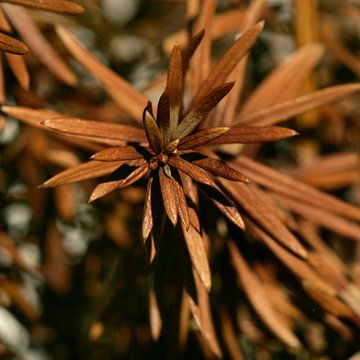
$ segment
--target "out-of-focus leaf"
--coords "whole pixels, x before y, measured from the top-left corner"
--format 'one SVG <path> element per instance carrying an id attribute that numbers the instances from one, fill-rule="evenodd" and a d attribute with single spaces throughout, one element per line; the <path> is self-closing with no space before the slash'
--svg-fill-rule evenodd
<path id="1" fill-rule="evenodd" d="M 55 12 L 68 14 L 72 15 L 79 14 L 85 11 L 84 8 L 77 4 L 69 1 L 61 0 L 4 0 L 0 0 L 0 2 L 8 3 L 32 8 L 37 9 L 51 11 Z"/>
<path id="2" fill-rule="evenodd" d="M 248 114 L 256 112 L 260 108 L 265 108 L 290 99 L 296 96 L 301 86 L 308 78 L 311 72 L 318 63 L 323 53 L 323 46 L 316 43 L 312 43 L 303 46 L 292 55 L 284 64 L 277 68 L 258 86 L 245 103 L 242 109 L 242 114 Z"/>
<path id="3" fill-rule="evenodd" d="M 347 220 L 340 216 L 335 215 L 329 211 L 317 208 L 309 204 L 302 203 L 287 196 L 277 194 L 276 197 L 290 209 L 295 212 L 299 214 L 305 218 L 315 223 L 331 230 L 346 237 L 348 237 L 357 241 L 360 241 L 360 226 L 353 222 Z"/>
<path id="4" fill-rule="evenodd" d="M 261 318 L 272 332 L 282 341 L 289 346 L 295 349 L 300 348 L 301 344 L 289 327 L 279 318 L 269 302 L 266 293 L 256 275 L 252 273 L 249 267 L 240 253 L 232 242 L 228 242 L 228 245 L 233 266 L 234 266 L 237 276 L 241 285 L 248 297 L 252 305 Z"/>
<path id="5" fill-rule="evenodd" d="M 71 34 L 68 30 L 58 25 L 57 30 L 58 34 L 66 47 L 75 58 L 79 62 L 92 73 L 101 80 L 105 88 L 119 105 L 123 109 L 133 118 L 141 123 L 142 117 L 142 111 L 145 107 L 148 101 L 148 99 L 114 72 L 109 69 L 84 48 Z"/>
<path id="6" fill-rule="evenodd" d="M 29 88 L 30 82 L 30 78 L 29 74 L 27 70 L 26 64 L 23 57 L 21 56 L 8 53 L 5 52 L 5 56 L 13 73 L 21 87 L 26 90 L 30 89 Z"/>
<path id="7" fill-rule="evenodd" d="M 19 33 L 31 50 L 42 63 L 61 81 L 68 85 L 73 86 L 77 84 L 77 79 L 75 75 L 61 58 L 55 51 L 49 42 L 44 37 L 25 10 L 19 7 L 8 4 L 2 4 L 3 7 L 7 16 L 14 27 Z"/>
<path id="8" fill-rule="evenodd" d="M 300 96 L 294 99 L 288 100 L 248 114 L 240 114 L 234 122 L 233 126 L 242 125 L 266 126 L 275 124 L 286 120 L 296 115 L 298 115 L 331 102 L 339 100 L 355 92 L 360 90 L 360 84 L 351 84 L 349 85 L 340 85 L 331 87 L 316 91 L 306 95 Z"/>
<path id="9" fill-rule="evenodd" d="M 189 295 L 190 307 L 191 311 L 196 324 L 199 328 L 202 336 L 204 337 L 213 353 L 219 358 L 222 358 L 222 354 L 220 346 L 215 332 L 212 318 L 211 311 L 209 296 L 208 292 L 204 284 L 201 280 L 197 272 L 193 272 L 194 276 L 197 296 L 197 302 Z"/>
<path id="10" fill-rule="evenodd" d="M 311 206 L 326 210 L 356 220 L 360 220 L 360 209 L 342 201 L 330 195 L 320 191 L 274 170 L 258 163 L 245 156 L 242 156 L 237 158 L 236 162 L 231 162 L 230 164 L 241 171 L 253 181 L 258 183 L 268 188 L 276 193 L 282 194 L 296 200 L 301 203 L 305 203 Z"/>
<path id="11" fill-rule="evenodd" d="M 231 194 L 233 199 L 253 218 L 277 240 L 287 248 L 302 258 L 306 258 L 307 254 L 306 250 L 296 238 L 276 216 L 272 210 L 272 204 L 265 201 L 261 197 L 256 191 L 256 187 L 252 184 L 235 183 L 220 179 L 224 187 Z"/>

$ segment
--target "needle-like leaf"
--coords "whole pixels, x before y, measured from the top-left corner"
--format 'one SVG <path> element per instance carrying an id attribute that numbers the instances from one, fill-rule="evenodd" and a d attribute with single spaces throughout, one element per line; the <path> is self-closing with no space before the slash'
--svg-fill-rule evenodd
<path id="1" fill-rule="evenodd" d="M 153 151 L 157 154 L 161 152 L 163 148 L 163 140 L 160 131 L 156 122 L 152 114 L 151 105 L 149 102 L 143 113 L 143 122 L 146 135 L 147 138 L 150 146 Z"/>
<path id="2" fill-rule="evenodd" d="M 0 33 L 0 50 L 6 52 L 19 55 L 23 55 L 29 52 L 29 50 L 27 46 L 23 43 L 22 42 L 2 33 Z"/>
<path id="3" fill-rule="evenodd" d="M 169 100 L 170 118 L 169 124 L 169 128 L 164 128 L 164 141 L 166 146 L 170 141 L 176 139 L 172 135 L 175 131 L 177 127 L 179 119 L 182 104 L 183 82 L 182 62 L 181 51 L 179 46 L 175 46 L 171 55 L 168 72 L 167 83 L 167 92 Z"/>
<path id="4" fill-rule="evenodd" d="M 89 202 L 92 202 L 100 198 L 117 189 L 123 188 L 129 186 L 143 177 L 148 171 L 148 163 L 142 165 L 137 168 L 132 172 L 124 179 L 113 181 L 102 183 L 97 186 L 92 193 L 89 198 Z"/>
<path id="5" fill-rule="evenodd" d="M 259 143 L 276 141 L 288 138 L 294 136 L 298 134 L 297 132 L 288 128 L 271 126 L 266 127 L 247 126 L 243 127 L 233 127 L 227 132 L 223 135 L 215 139 L 209 143 L 211 145 L 216 144 L 243 143 Z"/>
<path id="6" fill-rule="evenodd" d="M 190 256 L 193 266 L 199 275 L 200 279 L 204 284 L 207 290 L 210 291 L 211 287 L 211 275 L 208 257 L 206 251 L 204 240 L 201 236 L 199 232 L 191 225 L 187 231 L 184 227 L 182 228 L 185 240 Z"/>
<path id="7" fill-rule="evenodd" d="M 302 203 L 310 204 L 308 205 L 319 208 L 356 220 L 360 220 L 360 209 L 342 201 L 332 196 L 294 179 L 271 169 L 254 161 L 247 157 L 243 156 L 237 158 L 236 162 L 231 162 L 230 164 L 241 171 L 252 180 L 272 190 L 273 192 L 285 195 Z"/>
<path id="8" fill-rule="evenodd" d="M 76 76 L 57 53 L 52 46 L 46 39 L 34 23 L 29 14 L 23 8 L 4 3 L 2 6 L 12 24 L 30 49 L 36 56 L 38 60 L 44 64 L 59 80 L 68 85 L 73 86 L 78 82 Z"/>
<path id="9" fill-rule="evenodd" d="M 75 118 L 61 118 L 51 118 L 44 121 L 43 124 L 46 128 L 59 132 L 72 135 L 77 135 L 90 138 L 119 141 L 121 143 L 125 141 L 130 142 L 146 142 L 147 140 L 142 129 L 120 124 L 112 123 L 108 123 L 91 120 L 86 120 Z"/>
<path id="10" fill-rule="evenodd" d="M 275 124 L 286 120 L 296 115 L 300 114 L 331 102 L 336 101 L 355 92 L 360 90 L 360 84 L 348 84 L 346 85 L 339 85 L 316 91 L 312 93 L 295 98 L 248 114 L 240 114 L 235 121 L 233 126 L 242 125 L 266 126 Z"/>
<path id="11" fill-rule="evenodd" d="M 280 339 L 289 346 L 296 349 L 301 346 L 299 341 L 293 333 L 277 314 L 269 301 L 265 290 L 260 281 L 252 271 L 251 271 L 249 266 L 238 250 L 233 242 L 228 242 L 229 249 L 233 265 L 241 285 L 255 310 L 273 333 Z"/>
<path id="12" fill-rule="evenodd" d="M 275 216 L 270 203 L 264 201 L 257 192 L 254 184 L 248 184 L 229 182 L 220 178 L 221 182 L 227 191 L 231 194 L 233 199 L 242 207 L 243 207 L 249 215 L 253 218 L 277 240 L 283 245 L 301 258 L 306 258 L 307 254 L 306 250 L 302 245 L 280 220 Z"/>
<path id="13" fill-rule="evenodd" d="M 246 176 L 242 174 L 237 170 L 227 165 L 223 162 L 219 160 L 210 158 L 204 158 L 202 159 L 196 160 L 192 162 L 194 165 L 198 166 L 211 173 L 215 175 L 229 180 L 236 181 L 247 182 L 251 182 Z"/>
<path id="14" fill-rule="evenodd" d="M 233 86 L 235 82 L 230 82 L 221 85 L 212 90 L 208 93 L 201 99 L 194 106 L 190 108 L 188 113 L 181 122 L 178 126 L 173 136 L 174 140 L 176 138 L 182 139 L 191 133 L 204 119 L 208 114 L 216 105 L 220 101 L 226 96 Z"/>
<path id="15" fill-rule="evenodd" d="M 131 146 L 124 146 L 120 147 L 113 147 L 102 150 L 98 152 L 91 156 L 91 159 L 101 161 L 108 161 L 131 160 L 139 159 L 143 158 L 143 156 L 135 147 Z"/>
<path id="16" fill-rule="evenodd" d="M 231 128 L 225 127 L 219 127 L 215 128 L 212 128 L 207 130 L 203 130 L 199 131 L 187 136 L 180 141 L 178 148 L 181 150 L 186 150 L 193 149 L 200 146 L 204 145 L 225 134 Z"/>
<path id="17" fill-rule="evenodd" d="M 260 22 L 243 33 L 212 68 L 208 77 L 199 87 L 198 91 L 191 104 L 195 104 L 205 96 L 204 95 L 224 82 L 240 61 L 248 52 L 258 37 L 264 26 L 264 22 Z"/>
<path id="18" fill-rule="evenodd" d="M 143 213 L 142 226 L 142 237 L 144 242 L 147 240 L 152 230 L 153 226 L 152 202 L 152 187 L 153 179 L 154 178 L 150 177 L 147 184 L 146 192 L 145 196 Z"/>
<path id="19" fill-rule="evenodd" d="M 40 186 L 45 187 L 52 187 L 76 182 L 94 178 L 103 176 L 111 173 L 124 164 L 124 161 L 112 162 L 89 161 L 85 163 L 75 166 L 60 173 L 49 179 Z"/>
<path id="20" fill-rule="evenodd" d="M 28 72 L 24 58 L 24 57 L 21 56 L 8 53 L 5 52 L 5 56 L 13 73 L 21 87 L 26 90 L 29 90 L 30 81 L 30 77 Z"/>
<path id="21" fill-rule="evenodd" d="M 173 156 L 168 159 L 169 164 L 181 171 L 192 178 L 193 179 L 198 182 L 209 186 L 216 186 L 215 182 L 213 180 L 210 175 L 208 175 L 206 171 L 195 165 L 194 165 L 178 156 Z"/>
<path id="22" fill-rule="evenodd" d="M 0 2 L 8 3 L 32 8 L 37 9 L 44 10 L 61 13 L 73 15 L 82 13 L 85 11 L 84 8 L 77 4 L 69 1 L 61 0 L 40 0 L 42 1 L 36 0 L 0 0 Z"/>
<path id="23" fill-rule="evenodd" d="M 201 190 L 229 220 L 241 229 L 245 230 L 245 224 L 243 219 L 233 201 L 230 200 L 219 188 L 209 187 L 200 187 Z"/>
<path id="24" fill-rule="evenodd" d="M 174 186 L 173 182 L 173 178 L 169 178 L 165 173 L 163 167 L 159 167 L 159 179 L 162 197 L 165 211 L 167 215 L 174 227 L 176 226 L 178 218 L 177 201 L 175 194 Z"/>
<path id="25" fill-rule="evenodd" d="M 186 198 L 182 184 L 179 183 L 180 179 L 178 180 L 174 178 L 173 181 L 174 185 L 175 195 L 177 202 L 178 212 L 182 225 L 186 231 L 188 231 L 190 223 L 189 218 L 188 208 Z"/>
<path id="26" fill-rule="evenodd" d="M 60 26 L 56 29 L 65 46 L 75 58 L 79 62 L 92 73 L 101 80 L 105 88 L 118 104 L 124 110 L 135 119 L 141 122 L 141 111 L 146 105 L 148 101 L 146 97 L 139 92 L 118 75 L 109 69 L 84 48 L 73 36 L 70 32 L 62 27 Z"/>

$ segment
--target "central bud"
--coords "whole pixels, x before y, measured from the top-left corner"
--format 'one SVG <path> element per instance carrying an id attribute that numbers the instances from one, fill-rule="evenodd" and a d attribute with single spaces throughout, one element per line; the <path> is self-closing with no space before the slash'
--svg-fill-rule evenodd
<path id="1" fill-rule="evenodd" d="M 161 164 L 163 165 L 167 164 L 168 159 L 168 155 L 162 152 L 162 154 L 161 152 L 158 156 L 158 159 L 160 163 Z"/>

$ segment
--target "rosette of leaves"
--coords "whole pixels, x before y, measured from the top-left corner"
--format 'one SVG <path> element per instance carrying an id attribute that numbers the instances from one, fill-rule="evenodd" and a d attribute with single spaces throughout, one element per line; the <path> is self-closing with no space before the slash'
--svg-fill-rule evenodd
<path id="1" fill-rule="evenodd" d="M 337 319 L 343 317 L 358 324 L 359 308 L 356 286 L 346 277 L 344 268 L 324 259 L 325 247 L 314 240 L 297 216 L 303 217 L 313 225 L 324 227 L 344 236 L 358 240 L 360 232 L 356 222 L 360 217 L 359 209 L 278 172 L 253 160 L 248 145 L 229 162 L 221 161 L 218 145 L 237 143 L 255 143 L 277 140 L 296 134 L 292 130 L 272 126 L 291 117 L 358 91 L 360 87 L 356 84 L 336 86 L 298 97 L 299 89 L 321 56 L 321 47 L 313 44 L 300 49 L 289 61 L 271 74 L 242 105 L 239 114 L 237 108 L 242 88 L 248 52 L 262 29 L 262 24 L 253 25 L 258 17 L 261 2 L 257 1 L 248 10 L 241 28 L 242 34 L 218 61 L 213 64 L 210 54 L 211 41 L 209 24 L 214 16 L 215 1 L 206 1 L 194 28 L 196 35 L 183 50 L 176 46 L 171 55 L 165 90 L 158 103 L 156 114 L 148 99 L 92 56 L 63 28 L 58 28 L 58 33 L 73 56 L 99 78 L 108 92 L 133 120 L 143 123 L 143 127 L 78 119 L 65 116 L 50 117 L 42 110 L 36 111 L 23 108 L 2 107 L 3 111 L 26 121 L 32 118 L 37 125 L 41 123 L 49 130 L 66 134 L 74 139 L 92 141 L 108 147 L 94 154 L 91 161 L 64 171 L 45 182 L 43 186 L 55 186 L 112 174 L 113 180 L 101 183 L 93 192 L 89 200 L 94 200 L 114 190 L 128 186 L 145 177 L 147 181 L 143 222 L 143 238 L 151 249 L 150 257 L 155 278 L 149 301 L 151 329 L 155 338 L 167 336 L 180 339 L 180 345 L 189 329 L 189 310 L 212 351 L 220 357 L 221 351 L 212 320 L 208 291 L 211 284 L 206 223 L 199 221 L 199 191 L 214 203 L 226 217 L 240 229 L 245 228 L 249 237 L 264 244 L 304 284 L 304 288 L 322 307 L 324 311 Z M 302 345 L 292 330 L 292 320 L 280 314 L 257 273 L 249 266 L 248 261 L 228 233 L 227 238 L 230 259 L 238 277 L 239 283 L 256 312 L 274 335 L 290 347 L 298 348 Z M 185 87 L 192 95 L 189 107 L 184 105 L 183 96 Z M 232 329 L 224 325 L 224 337 Z M 290 307 L 291 301 L 286 297 L 281 298 Z M 221 321 L 225 322 L 226 316 L 220 315 Z M 160 329 L 173 329 L 169 333 Z M 205 33 L 199 32 L 202 27 L 206 29 Z"/>

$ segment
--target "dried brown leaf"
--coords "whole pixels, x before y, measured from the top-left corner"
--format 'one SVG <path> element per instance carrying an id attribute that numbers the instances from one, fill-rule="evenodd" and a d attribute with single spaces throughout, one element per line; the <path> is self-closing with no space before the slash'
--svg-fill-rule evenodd
<path id="1" fill-rule="evenodd" d="M 12 259 L 12 260 L 16 266 L 32 275 L 39 276 L 38 272 L 34 267 L 27 263 L 27 262 L 23 257 L 18 251 L 14 243 L 9 237 L 6 233 L 0 232 L 0 247 L 6 250 L 10 255 Z"/>
<path id="2" fill-rule="evenodd" d="M 42 184 L 42 187 L 52 187 L 67 184 L 90 179 L 103 176 L 111 173 L 117 169 L 124 164 L 124 161 L 110 162 L 93 161 L 89 161 L 74 167 L 61 172 L 48 180 Z"/>
<path id="3" fill-rule="evenodd" d="M 0 286 L 10 297 L 14 303 L 23 313 L 30 321 L 36 321 L 39 315 L 37 310 L 33 306 L 24 295 L 22 290 L 19 284 L 15 283 L 14 281 L 8 280 L 4 278 L 0 278 Z"/>
<path id="4" fill-rule="evenodd" d="M 236 181 L 246 182 L 250 182 L 248 178 L 242 174 L 237 170 L 227 165 L 222 161 L 216 159 L 210 158 L 205 158 L 193 161 L 192 163 L 217 176 L 219 176 L 229 180 Z"/>
<path id="5" fill-rule="evenodd" d="M 25 90 L 29 89 L 30 82 L 30 78 L 26 65 L 24 58 L 21 56 L 8 53 L 5 53 L 5 56 L 13 73 L 21 87 Z"/>
<path id="6" fill-rule="evenodd" d="M 248 61 L 248 55 L 245 55 L 239 62 L 232 72 L 229 74 L 228 79 L 237 79 L 233 89 L 224 102 L 222 102 L 216 110 L 215 117 L 213 120 L 213 124 L 223 125 L 227 126 L 232 124 L 242 92 L 244 85 L 246 72 Z M 237 22 L 237 31 L 244 32 L 257 23 L 260 19 L 266 4 L 265 0 L 254 0 L 249 5 L 244 12 L 242 20 Z"/>
<path id="7" fill-rule="evenodd" d="M 151 104 L 149 102 L 148 104 L 144 111 L 143 116 L 143 122 L 146 135 L 147 139 L 152 150 L 157 154 L 161 152 L 163 148 L 163 139 L 157 124 L 152 114 L 151 108 Z"/>
<path id="8" fill-rule="evenodd" d="M 42 127 L 41 123 L 48 118 L 54 117 L 62 115 L 54 111 L 41 109 L 41 110 L 34 109 L 25 107 L 11 106 L 5 106 L 5 105 L 1 107 L 1 111 L 6 114 L 14 117 L 20 120 L 29 125 L 37 127 Z"/>
<path id="9" fill-rule="evenodd" d="M 123 146 L 121 147 L 114 147 L 105 149 L 98 152 L 91 156 L 92 161 L 93 160 L 104 161 L 111 161 L 130 160 L 134 160 L 143 158 L 143 155 L 139 152 L 138 152 L 136 148 L 132 146 Z"/>
<path id="10" fill-rule="evenodd" d="M 176 168 L 196 181 L 205 185 L 212 186 L 216 187 L 216 184 L 208 173 L 199 167 L 195 165 L 194 165 L 178 156 L 171 156 L 168 161 L 170 165 Z"/>
<path id="11" fill-rule="evenodd" d="M 323 292 L 330 296 L 336 297 L 336 290 L 328 283 L 321 278 L 315 272 L 304 260 L 299 258 L 290 252 L 288 251 L 270 236 L 262 230 L 252 220 L 246 219 L 247 228 L 250 232 L 252 234 L 261 241 L 273 252 L 275 256 L 279 258 L 288 268 L 292 272 L 301 279 L 307 281 L 315 286 Z"/>
<path id="12" fill-rule="evenodd" d="M 115 73 L 109 69 L 84 48 L 73 36 L 70 32 L 63 27 L 59 26 L 57 29 L 58 34 L 66 47 L 75 58 L 79 62 L 92 73 L 101 80 L 105 88 L 119 105 L 123 109 L 133 118 L 141 123 L 142 117 L 142 109 L 144 109 L 148 101 L 148 99 Z"/>
<path id="13" fill-rule="evenodd" d="M 159 179 L 162 197 L 165 210 L 166 213 L 173 226 L 176 226 L 178 217 L 177 206 L 177 200 L 175 194 L 174 187 L 173 178 L 168 177 L 165 173 L 163 167 L 159 167 Z"/>
<path id="14" fill-rule="evenodd" d="M 302 245 L 296 238 L 287 228 L 276 215 L 276 211 L 272 210 L 273 205 L 265 199 L 261 197 L 261 193 L 258 193 L 255 184 L 250 184 L 236 183 L 227 181 L 221 179 L 222 184 L 231 195 L 234 200 L 254 219 L 268 232 L 278 241 L 284 246 L 295 254 L 302 258 L 307 258 L 307 253 L 305 249 Z"/>
<path id="15" fill-rule="evenodd" d="M 61 0 L 4 0 L 0 0 L 1 3 L 7 3 L 43 10 L 50 11 L 67 14 L 73 15 L 82 13 L 85 11 L 84 8 L 77 4 L 69 1 Z"/>
<path id="16" fill-rule="evenodd" d="M 176 45 L 173 50 L 171 56 L 168 70 L 167 83 L 167 92 L 169 100 L 169 128 L 164 128 L 164 134 L 165 144 L 167 145 L 170 141 L 176 139 L 171 136 L 175 131 L 177 127 L 181 108 L 182 104 L 183 84 L 182 57 L 180 47 Z"/>
<path id="17" fill-rule="evenodd" d="M 201 280 L 208 291 L 210 291 L 211 287 L 211 275 L 209 263 L 205 245 L 204 240 L 199 232 L 192 226 L 190 226 L 187 231 L 184 226 L 182 228 L 184 236 L 185 241 L 187 246 L 193 266 L 198 274 Z"/>
<path id="18" fill-rule="evenodd" d="M 6 32 L 8 33 L 12 32 L 12 30 L 11 26 L 8 21 L 3 10 L 0 7 L 0 31 Z"/>
<path id="19" fill-rule="evenodd" d="M 180 141 L 178 148 L 180 150 L 186 150 L 193 149 L 200 146 L 204 145 L 210 142 L 226 133 L 230 129 L 227 127 L 216 127 L 218 128 L 213 128 L 206 130 L 202 130 L 187 136 Z"/>
<path id="20" fill-rule="evenodd" d="M 148 171 L 148 165 L 147 163 L 140 166 L 133 171 L 124 179 L 113 181 L 102 183 L 97 186 L 92 193 L 89 198 L 89 202 L 92 202 L 100 198 L 117 189 L 123 188 L 129 186 L 137 181 L 143 177 Z"/>
<path id="21" fill-rule="evenodd" d="M 216 187 L 206 188 L 201 187 L 201 189 L 204 193 L 217 207 L 228 219 L 241 229 L 245 230 L 245 225 L 242 217 L 235 205 L 223 192 Z"/>
<path id="22" fill-rule="evenodd" d="M 353 93 L 360 90 L 360 84 L 348 84 L 346 85 L 339 85 L 316 91 L 306 95 L 264 108 L 262 110 L 246 114 L 240 114 L 235 121 L 236 121 L 232 126 L 243 125 L 268 126 L 284 121 L 294 116 L 324 105 L 331 102 L 336 101 Z"/>
<path id="23" fill-rule="evenodd" d="M 176 201 L 177 202 L 178 212 L 182 225 L 185 229 L 187 231 L 188 231 L 190 223 L 188 209 L 186 198 L 182 184 L 181 184 L 177 181 L 179 180 L 173 179 Z"/>
<path id="24" fill-rule="evenodd" d="M 147 140 L 143 129 L 125 125 L 113 123 L 90 120 L 86 120 L 68 117 L 52 117 L 45 120 L 42 124 L 48 129 L 66 134 L 75 135 L 90 139 L 92 138 L 97 140 L 99 142 L 104 140 L 107 145 L 108 141 L 117 141 L 121 144 L 126 141 L 131 142 L 146 142 Z"/>
<path id="25" fill-rule="evenodd" d="M 195 283 L 197 295 L 197 302 L 189 296 L 190 306 L 191 311 L 196 324 L 200 330 L 202 336 L 204 337 L 213 353 L 219 358 L 222 358 L 222 354 L 220 346 L 218 342 L 216 334 L 213 323 L 210 304 L 209 295 L 207 290 L 203 282 L 201 281 L 197 272 L 193 272 L 194 274 Z"/>
<path id="26" fill-rule="evenodd" d="M 237 158 L 236 162 L 230 162 L 231 166 L 237 168 L 241 171 L 253 181 L 258 183 L 268 188 L 277 193 L 285 195 L 296 200 L 301 203 L 305 203 L 319 208 L 333 212 L 337 214 L 351 218 L 351 219 L 360 220 L 360 209 L 342 201 L 328 194 L 322 192 L 303 183 L 271 169 L 254 161 L 247 157 L 243 156 Z"/>
<path id="27" fill-rule="evenodd" d="M 23 55 L 29 52 L 29 50 L 27 46 L 22 42 L 2 33 L 0 33 L 0 50 L 6 52 L 19 55 Z"/>
<path id="28" fill-rule="evenodd" d="M 303 285 L 305 289 L 313 299 L 314 299 L 327 311 L 332 314 L 336 316 L 350 318 L 354 318 L 354 314 L 352 310 L 345 304 L 337 298 L 324 292 L 320 289 L 319 289 L 310 282 L 304 280 Z"/>
<path id="29" fill-rule="evenodd" d="M 198 92 L 192 102 L 193 104 L 198 102 L 206 94 L 224 82 L 240 61 L 248 52 L 258 37 L 264 26 L 264 22 L 260 22 L 243 33 L 212 68 L 209 75 L 198 88 Z"/>
<path id="30" fill-rule="evenodd" d="M 198 89 L 198 88 L 202 81 L 208 77 L 209 72 L 211 64 L 211 32 L 206 30 L 205 31 L 202 40 L 198 47 L 198 48 L 193 57 L 192 61 L 190 65 L 190 72 L 192 80 L 190 84 L 191 90 Z M 204 29 L 211 29 L 214 20 L 216 8 L 216 0 L 210 0 L 202 2 L 202 7 L 199 13 L 199 16 L 194 26 L 194 32 L 196 33 Z"/>
<path id="31" fill-rule="evenodd" d="M 71 286 L 71 274 L 69 258 L 64 247 L 63 238 L 63 234 L 58 229 L 55 223 L 51 222 L 48 227 L 46 237 L 44 248 L 44 255 L 43 272 L 47 285 L 58 294 L 63 295 L 68 292 Z"/>
<path id="32" fill-rule="evenodd" d="M 292 348 L 297 349 L 301 347 L 300 342 L 285 322 L 282 321 L 275 311 L 268 299 L 266 292 L 261 283 L 254 273 L 250 270 L 249 266 L 236 247 L 233 242 L 228 242 L 228 245 L 233 265 L 240 283 L 255 310 L 268 327 L 279 339 Z"/>
<path id="33" fill-rule="evenodd" d="M 191 133 L 204 119 L 208 114 L 225 95 L 230 91 L 234 84 L 234 82 L 230 82 L 221 85 L 213 89 L 202 98 L 192 107 L 191 106 L 187 114 L 178 126 L 173 136 L 174 140 L 176 138 L 182 139 Z"/>
<path id="34" fill-rule="evenodd" d="M 190 39 L 188 44 L 182 51 L 182 66 L 183 74 L 182 78 L 184 82 L 185 76 L 186 72 L 187 73 L 190 61 L 202 40 L 204 36 L 205 32 L 204 28 L 196 34 Z"/>
<path id="35" fill-rule="evenodd" d="M 1 51 L 0 53 L 0 104 L 2 104 L 4 103 L 6 99 L 5 88 L 5 81 L 3 63 L 3 57 Z"/>
<path id="36" fill-rule="evenodd" d="M 188 208 L 189 220 L 190 224 L 199 232 L 201 231 L 200 222 L 200 221 L 195 209 L 189 206 Z"/>
<path id="37" fill-rule="evenodd" d="M 223 308 L 221 308 L 220 311 L 221 326 L 223 339 L 229 353 L 231 360 L 244 360 L 244 356 L 240 348 L 238 340 L 232 324 L 232 321 L 229 312 Z"/>
<path id="38" fill-rule="evenodd" d="M 154 289 L 151 289 L 149 293 L 149 314 L 150 328 L 152 337 L 155 341 L 159 339 L 161 331 L 162 325 L 162 321 L 160 312 Z"/>
<path id="39" fill-rule="evenodd" d="M 297 95 L 298 92 L 301 86 L 309 76 L 311 72 L 318 63 L 323 53 L 323 48 L 320 44 L 312 43 L 303 46 L 298 50 L 282 65 L 271 73 L 257 88 L 251 95 L 242 108 L 242 114 L 248 114 L 256 112 L 260 108 L 265 108 L 278 103 L 288 100 Z"/>
<path id="40" fill-rule="evenodd" d="M 31 50 L 44 65 L 61 81 L 68 85 L 72 86 L 76 85 L 77 81 L 75 74 L 70 69 L 45 38 L 24 9 L 6 4 L 2 4 L 5 12 L 14 27 L 19 33 Z"/>
<path id="41" fill-rule="evenodd" d="M 290 209 L 295 212 L 314 223 L 322 226 L 335 232 L 339 234 L 357 241 L 360 241 L 360 226 L 355 223 L 348 221 L 341 217 L 333 214 L 329 211 L 317 208 L 312 205 L 302 203 L 298 201 L 283 195 L 275 195 L 278 199 Z"/>
<path id="42" fill-rule="evenodd" d="M 144 242 L 147 240 L 152 230 L 153 226 L 152 202 L 152 187 L 153 179 L 154 178 L 150 177 L 147 184 L 146 194 L 145 196 L 143 213 L 142 224 L 142 237 Z"/>
<path id="43" fill-rule="evenodd" d="M 256 143 L 269 142 L 276 141 L 288 138 L 294 136 L 298 134 L 297 132 L 288 128 L 271 126 L 265 127 L 247 126 L 242 127 L 233 127 L 227 132 L 223 135 L 217 138 L 210 142 L 210 145 L 217 144 L 240 143 Z"/>

